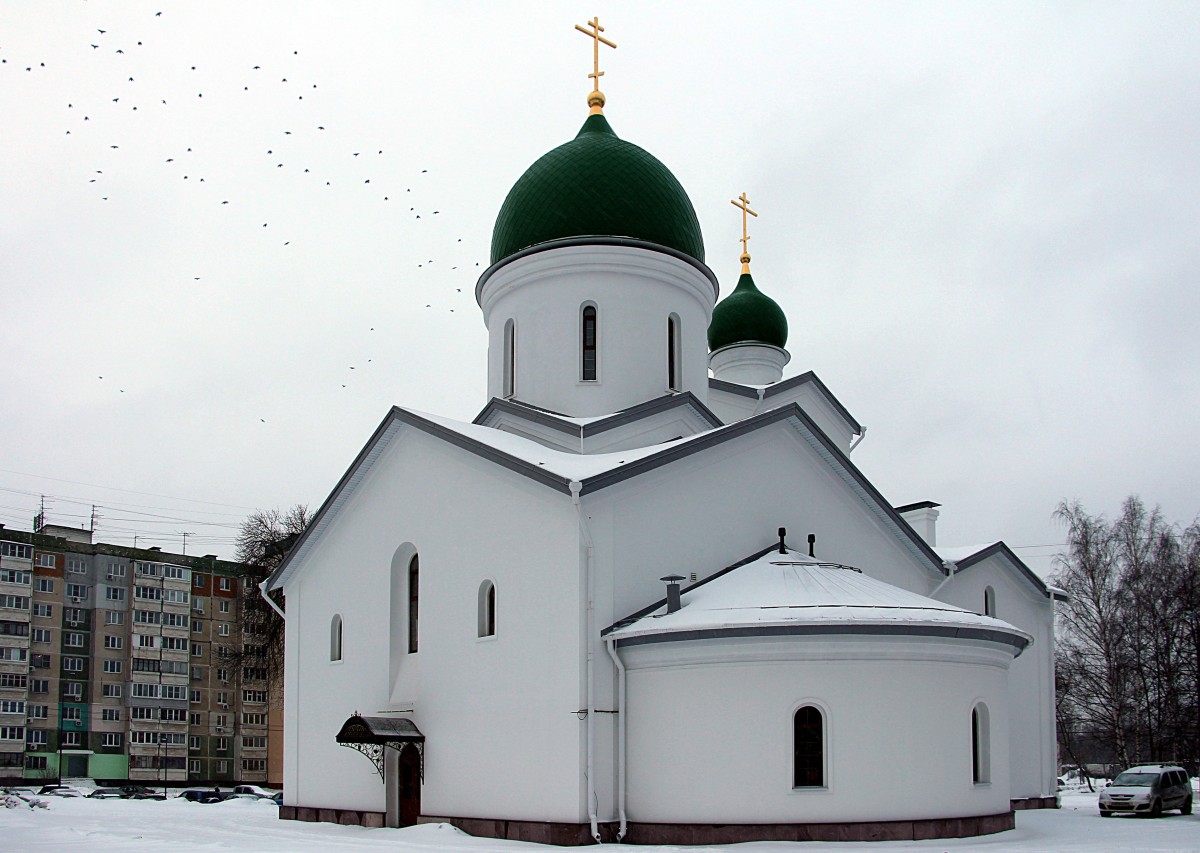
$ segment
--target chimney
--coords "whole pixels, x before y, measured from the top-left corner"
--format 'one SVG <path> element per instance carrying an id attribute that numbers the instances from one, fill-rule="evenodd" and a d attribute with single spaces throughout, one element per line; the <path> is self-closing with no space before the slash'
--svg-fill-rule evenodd
<path id="1" fill-rule="evenodd" d="M 940 504 L 930 501 L 924 501 L 897 507 L 894 509 L 930 547 L 936 547 L 936 522 L 939 516 L 938 508 Z"/>
<path id="2" fill-rule="evenodd" d="M 808 547 L 808 557 L 815 557 L 815 549 L 816 535 L 813 533 L 809 533 L 807 537 Z"/>
<path id="3" fill-rule="evenodd" d="M 667 613 L 672 613 L 681 609 L 680 583 L 685 577 L 678 575 L 669 575 L 659 579 L 667 584 Z"/>
<path id="4" fill-rule="evenodd" d="M 785 541 L 786 533 L 786 528 L 780 527 L 778 530 L 779 543 L 778 548 L 778 554 L 786 554 L 787 552 Z"/>

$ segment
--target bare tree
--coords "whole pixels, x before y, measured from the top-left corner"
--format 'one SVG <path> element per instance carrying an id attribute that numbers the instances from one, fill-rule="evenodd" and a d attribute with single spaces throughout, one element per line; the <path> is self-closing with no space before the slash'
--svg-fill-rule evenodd
<path id="1" fill-rule="evenodd" d="M 229 661 L 234 667 L 265 667 L 269 685 L 274 690 L 282 683 L 284 635 L 284 623 L 262 598 L 257 585 L 281 564 L 292 547 L 311 521 L 306 505 L 295 505 L 285 512 L 278 509 L 256 510 L 244 520 L 237 541 L 237 559 L 251 568 L 252 572 L 242 585 L 241 606 L 244 642 L 242 648 L 235 650 Z M 282 609 L 284 605 L 282 593 L 271 593 L 272 599 Z"/>

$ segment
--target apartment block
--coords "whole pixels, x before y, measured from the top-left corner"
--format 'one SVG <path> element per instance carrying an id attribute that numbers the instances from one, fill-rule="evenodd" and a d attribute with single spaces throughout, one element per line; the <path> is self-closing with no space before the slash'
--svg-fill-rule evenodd
<path id="1" fill-rule="evenodd" d="M 269 783 L 281 779 L 281 703 L 269 686 L 262 651 L 264 625 L 260 615 L 243 613 L 242 597 L 258 580 L 247 566 L 209 556 L 198 557 L 95 543 L 89 531 L 43 524 L 33 534 L 0 527 L 0 783 L 86 777 L 107 782 L 129 781 L 152 785 Z"/>

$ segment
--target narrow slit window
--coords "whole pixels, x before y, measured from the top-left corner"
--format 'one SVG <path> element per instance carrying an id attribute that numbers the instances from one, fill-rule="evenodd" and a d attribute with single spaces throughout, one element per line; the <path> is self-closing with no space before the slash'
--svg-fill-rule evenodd
<path id="1" fill-rule="evenodd" d="M 343 632 L 343 628 L 342 617 L 338 614 L 334 614 L 331 621 L 330 634 L 330 661 L 335 662 L 342 660 L 343 652 L 342 642 Z"/>
<path id="2" fill-rule="evenodd" d="M 414 555 L 409 565 L 408 578 L 408 653 L 416 653 L 418 649 L 418 622 L 419 600 L 419 556 Z"/>
<path id="3" fill-rule="evenodd" d="M 824 730 L 822 714 L 818 708 L 810 705 L 800 708 L 794 715 L 794 771 L 793 788 L 824 787 Z"/>
<path id="4" fill-rule="evenodd" d="M 582 348 L 581 379 L 585 381 L 594 381 L 597 377 L 597 311 L 595 306 L 590 305 L 583 308 L 582 316 L 581 339 Z"/>
<path id="5" fill-rule="evenodd" d="M 478 612 L 477 616 L 478 628 L 478 638 L 489 637 L 496 635 L 496 591 L 494 583 L 486 579 L 480 586 L 478 596 Z"/>
<path id="6" fill-rule="evenodd" d="M 972 709 L 971 720 L 972 755 L 972 776 L 974 784 L 984 784 L 990 782 L 990 726 L 989 713 L 986 705 L 979 703 Z"/>
<path id="7" fill-rule="evenodd" d="M 984 615 L 991 617 L 996 617 L 995 590 L 989 585 L 984 592 Z"/>
<path id="8" fill-rule="evenodd" d="M 671 315 L 668 319 L 667 327 L 668 373 L 668 390 L 673 391 L 679 391 L 681 386 L 680 379 L 681 372 L 679 318 L 675 315 Z"/>
<path id="9" fill-rule="evenodd" d="M 513 319 L 508 319 L 505 324 L 503 336 L 503 363 L 502 396 L 510 399 L 515 393 L 515 323 Z"/>

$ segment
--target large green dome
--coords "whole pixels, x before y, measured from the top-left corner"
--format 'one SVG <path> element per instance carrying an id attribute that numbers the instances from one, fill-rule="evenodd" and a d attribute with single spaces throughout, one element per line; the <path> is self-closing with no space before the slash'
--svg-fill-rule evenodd
<path id="1" fill-rule="evenodd" d="M 703 262 L 704 250 L 700 226 L 690 199 L 674 175 L 657 159 L 638 146 L 618 138 L 602 114 L 589 115 L 576 137 L 542 156 L 516 182 L 501 207 L 494 228 L 491 249 L 492 264 L 530 246 L 557 239 L 592 236 L 628 237 L 672 248 Z"/>
<path id="2" fill-rule="evenodd" d="M 749 272 L 743 272 L 734 291 L 714 308 L 708 331 L 709 351 L 715 351 L 723 347 L 740 343 L 764 343 L 784 349 L 787 340 L 788 328 L 785 314 L 775 301 L 758 290 Z"/>

